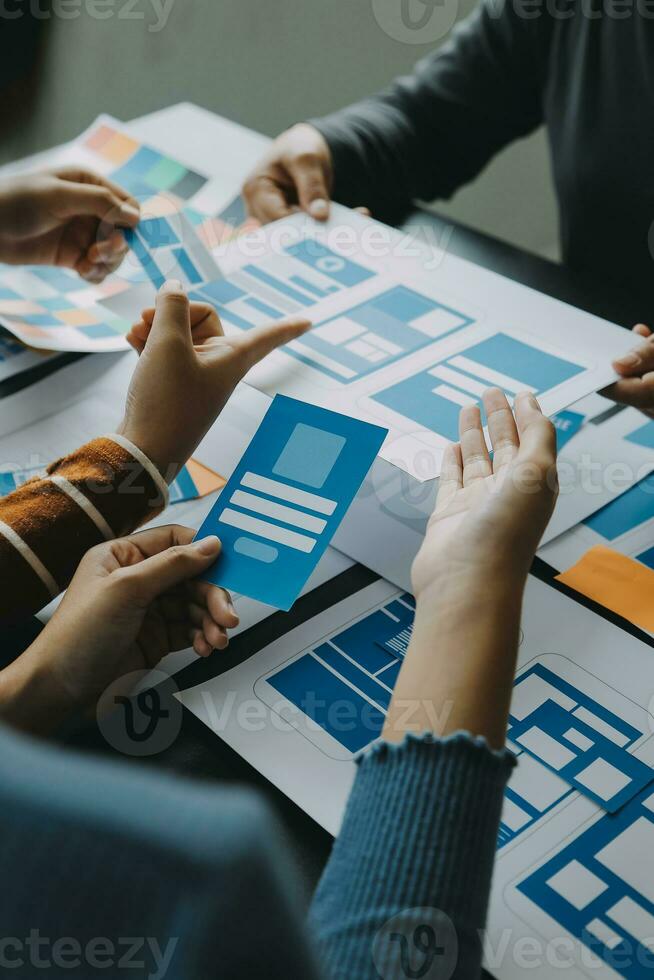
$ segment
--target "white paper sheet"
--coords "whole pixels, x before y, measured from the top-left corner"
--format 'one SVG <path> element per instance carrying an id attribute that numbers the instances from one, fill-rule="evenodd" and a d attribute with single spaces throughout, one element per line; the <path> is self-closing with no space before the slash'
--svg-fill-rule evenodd
<path id="1" fill-rule="evenodd" d="M 179 695 L 185 706 L 332 834 L 337 833 L 356 768 L 351 754 L 299 711 L 292 712 L 284 696 L 272 702 L 267 679 L 343 629 L 393 600 L 399 593 L 390 583 L 380 580 L 308 621 L 232 670 Z M 522 753 L 510 784 L 522 805 L 510 799 L 505 811 L 506 839 L 498 852 L 485 948 L 487 968 L 502 980 L 523 978 L 527 939 L 536 944 L 530 971 L 539 980 L 560 976 L 551 960 L 562 949 L 568 955 L 566 976 L 579 980 L 585 977 L 590 950 L 567 930 L 566 921 L 552 919 L 555 908 L 542 909 L 516 888 L 535 866 L 604 818 L 603 811 L 531 756 Z M 560 701 L 575 719 L 575 700 L 563 693 L 571 686 L 634 729 L 635 737 L 629 750 L 650 765 L 654 764 L 654 745 L 649 700 L 654 687 L 654 658 L 649 647 L 530 576 L 524 606 L 518 671 L 527 672 L 540 663 L 561 679 Z M 641 881 L 630 850 L 614 848 L 611 859 L 625 882 Z M 603 980 L 616 974 L 596 961 L 594 974 Z M 529 805 L 540 817 L 524 812 Z M 641 806 L 637 798 L 626 806 Z"/>
<path id="2" fill-rule="evenodd" d="M 455 418 L 462 403 L 477 403 L 480 389 L 495 382 L 511 393 L 529 385 L 538 392 L 545 411 L 550 415 L 615 379 L 610 362 L 629 347 L 630 337 L 618 327 L 449 254 L 435 252 L 420 242 L 335 205 L 329 223 L 321 226 L 300 214 L 236 240 L 217 254 L 223 272 L 242 294 L 216 300 L 229 331 L 241 324 L 258 322 L 251 300 L 285 312 L 302 312 L 313 320 L 313 331 L 252 370 L 247 381 L 272 395 L 277 391 L 386 426 L 391 430 L 381 455 L 423 481 L 438 476 L 443 449 L 454 437 Z M 309 298 L 309 290 L 322 293 L 322 299 Z"/>

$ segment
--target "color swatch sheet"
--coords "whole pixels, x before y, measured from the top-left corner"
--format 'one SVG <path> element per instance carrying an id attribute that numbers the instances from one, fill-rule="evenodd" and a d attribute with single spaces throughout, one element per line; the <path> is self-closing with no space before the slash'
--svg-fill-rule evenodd
<path id="1" fill-rule="evenodd" d="M 314 329 L 252 369 L 247 381 L 269 394 L 279 392 L 388 427 L 391 433 L 381 455 L 421 481 L 437 478 L 444 448 L 458 436 L 458 418 L 462 406 L 479 405 L 485 387 L 500 386 L 510 398 L 525 388 L 538 395 L 547 414 L 554 414 L 614 379 L 610 361 L 628 347 L 628 334 L 615 326 L 450 255 L 437 256 L 393 230 L 335 205 L 328 223 L 321 225 L 301 214 L 235 238 L 220 254 L 222 278 L 198 287 L 197 298 L 216 304 L 227 331 L 245 331 L 278 317 L 294 313 L 311 318 Z"/>
<path id="2" fill-rule="evenodd" d="M 564 976 L 579 980 L 588 976 L 640 978 L 651 975 L 641 964 L 652 939 L 648 927 L 654 909 L 649 856 L 654 832 L 654 743 L 648 700 L 654 687 L 654 660 L 651 649 L 542 582 L 530 576 L 525 597 L 518 671 L 512 697 L 508 746 L 518 759 L 505 792 L 485 949 L 487 969 L 497 977 L 516 980 L 524 975 L 521 947 L 536 948 L 533 976 L 550 979 L 562 974 L 550 964 L 563 949 L 570 959 Z M 183 704 L 330 832 L 337 833 L 356 769 L 353 759 L 379 736 L 401 664 L 414 611 L 412 597 L 380 579 L 288 633 L 228 672 L 181 694 Z M 257 725 L 242 725 L 239 705 L 251 705 L 254 696 L 268 712 Z M 632 957 L 609 956 L 616 948 Z"/>
<path id="3" fill-rule="evenodd" d="M 155 290 L 168 277 L 180 278 L 188 287 L 218 275 L 218 269 L 202 239 L 210 225 L 211 217 L 191 207 L 207 184 L 208 178 L 125 133 L 114 120 L 102 116 L 78 141 L 53 156 L 52 165 L 72 164 L 88 167 L 118 183 L 140 202 L 142 219 L 136 230 L 127 234 L 131 250 L 118 271 L 99 285 L 88 284 L 72 270 L 38 266 L 24 267 L 0 266 L 0 320 L 19 340 L 41 350 L 108 351 L 126 348 L 125 334 L 144 306 L 152 304 Z"/>
<path id="4" fill-rule="evenodd" d="M 217 533 L 222 543 L 221 555 L 206 577 L 212 582 L 285 610 L 292 605 L 325 550 L 386 437 L 386 430 L 287 397 L 276 396 L 246 451 L 198 533 L 198 538 Z"/>

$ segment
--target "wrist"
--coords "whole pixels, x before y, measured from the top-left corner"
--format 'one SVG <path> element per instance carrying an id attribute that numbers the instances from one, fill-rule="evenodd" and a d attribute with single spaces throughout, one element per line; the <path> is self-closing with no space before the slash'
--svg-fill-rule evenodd
<path id="1" fill-rule="evenodd" d="M 146 436 L 126 419 L 123 420 L 115 431 L 117 436 L 122 436 L 130 446 L 135 448 L 145 459 L 156 471 L 158 475 L 167 484 L 172 482 L 186 463 L 187 457 L 181 459 L 184 454 L 180 452 L 180 461 L 170 461 L 170 452 L 166 452 L 163 446 L 158 445 L 156 440 Z"/>
<path id="2" fill-rule="evenodd" d="M 35 734 L 49 734 L 57 730 L 65 720 L 77 711 L 80 706 L 73 694 L 52 669 L 51 660 L 45 653 L 38 638 L 16 661 L 0 672 L 0 715 L 4 721 L 18 729 Z"/>

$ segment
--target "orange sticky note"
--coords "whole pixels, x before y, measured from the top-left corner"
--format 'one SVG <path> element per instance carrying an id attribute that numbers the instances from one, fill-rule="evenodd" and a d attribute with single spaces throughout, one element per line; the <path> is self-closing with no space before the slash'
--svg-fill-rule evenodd
<path id="1" fill-rule="evenodd" d="M 654 571 L 641 563 L 604 546 L 598 545 L 587 551 L 577 563 L 556 577 L 561 582 L 647 631 L 654 631 Z"/>
<path id="2" fill-rule="evenodd" d="M 226 482 L 224 478 L 199 462 L 194 459 L 189 459 L 186 466 L 198 491 L 198 495 L 202 497 L 215 491 L 222 488 Z"/>

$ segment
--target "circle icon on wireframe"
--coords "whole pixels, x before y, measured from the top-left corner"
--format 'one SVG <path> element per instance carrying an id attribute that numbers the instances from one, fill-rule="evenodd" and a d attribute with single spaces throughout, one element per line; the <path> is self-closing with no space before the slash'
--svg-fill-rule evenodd
<path id="1" fill-rule="evenodd" d="M 316 262 L 316 267 L 321 271 L 327 274 L 330 274 L 343 271 L 346 265 L 345 260 L 335 255 L 331 256 L 327 255 L 319 258 Z"/>
<path id="2" fill-rule="evenodd" d="M 386 980 L 401 980 L 411 978 L 422 980 L 450 980 L 458 962 L 458 937 L 452 920 L 441 910 L 429 907 L 408 908 L 386 921 L 375 937 L 372 950 L 372 958 L 379 976 Z"/>

